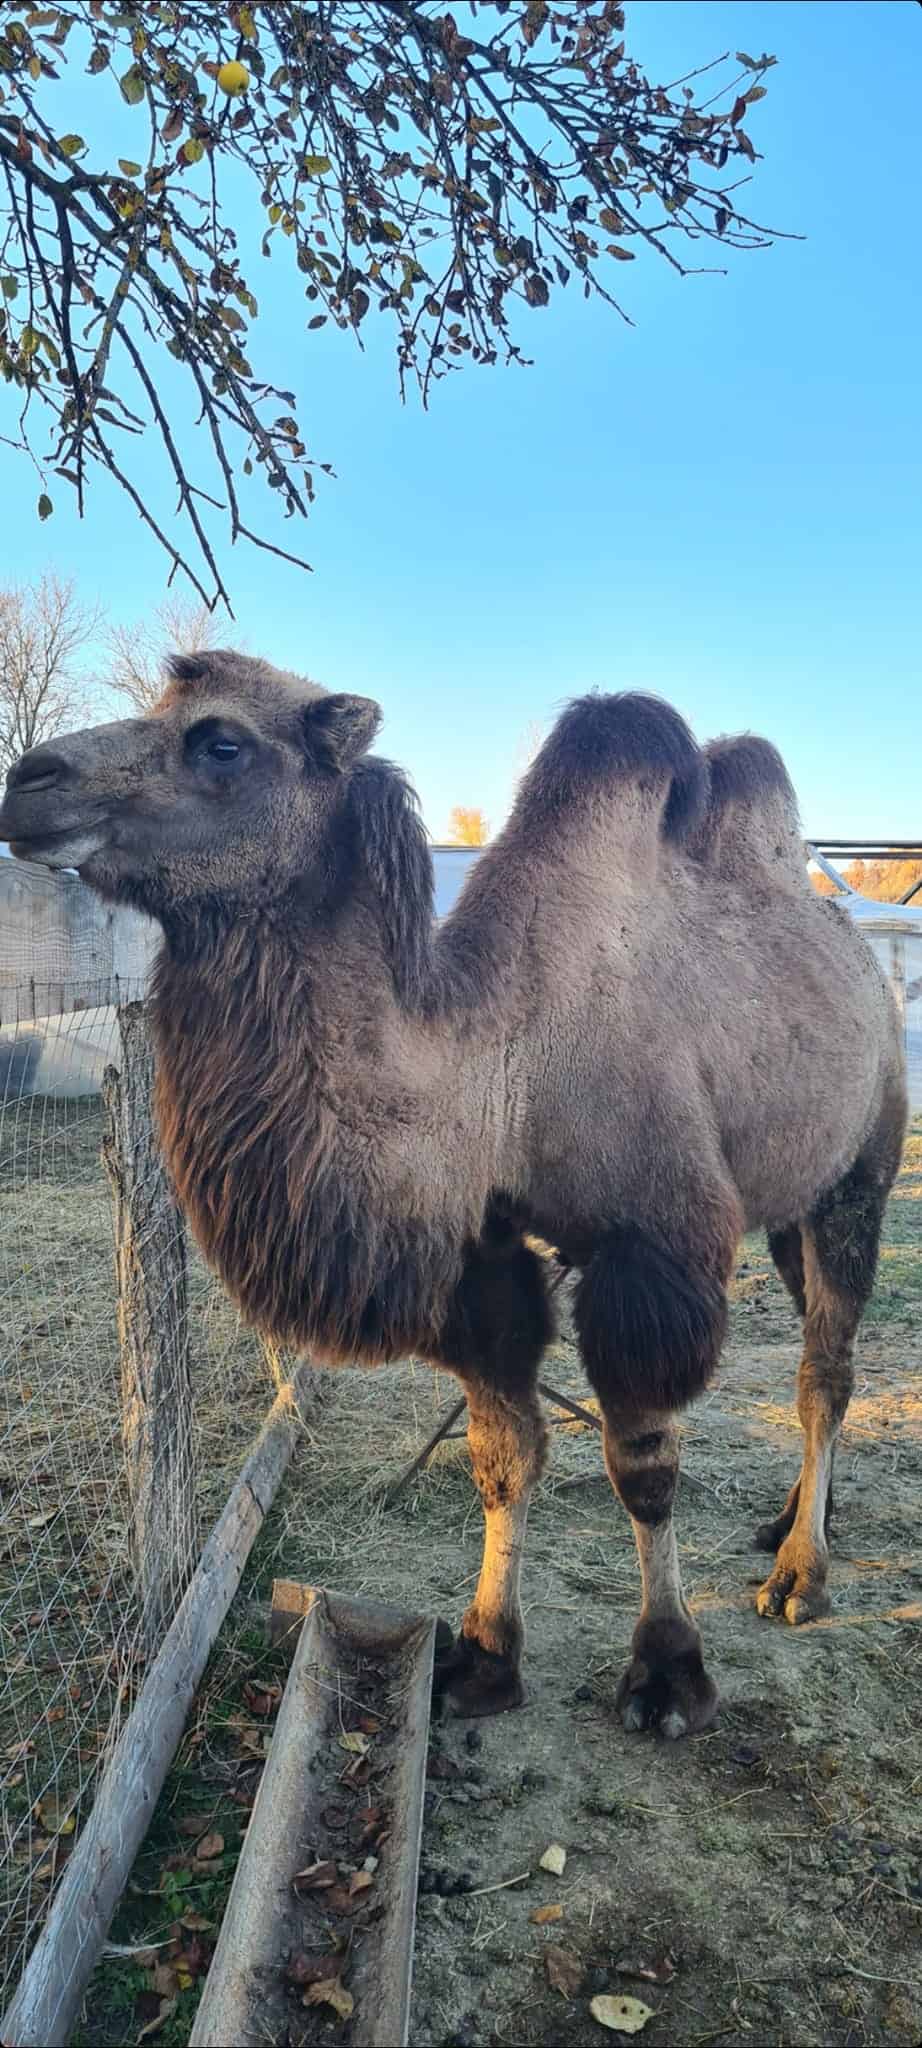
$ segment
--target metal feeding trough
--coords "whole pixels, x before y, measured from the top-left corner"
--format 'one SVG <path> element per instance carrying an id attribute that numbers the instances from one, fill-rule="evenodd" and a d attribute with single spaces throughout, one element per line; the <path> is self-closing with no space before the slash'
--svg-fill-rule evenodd
<path id="1" fill-rule="evenodd" d="M 273 2040 L 308 2044 L 329 2039 L 330 2008 L 350 2019 L 353 2048 L 406 2048 L 408 2028 L 418 1874 L 436 1627 L 432 1620 L 292 1582 L 276 1582 L 272 1607 L 272 1640 L 292 1644 L 294 1656 L 219 1937 L 190 2040 L 190 2048 L 261 2048 Z"/>

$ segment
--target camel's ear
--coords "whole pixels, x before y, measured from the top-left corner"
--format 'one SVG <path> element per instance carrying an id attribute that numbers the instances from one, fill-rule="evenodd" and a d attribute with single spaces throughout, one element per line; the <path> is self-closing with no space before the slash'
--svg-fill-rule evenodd
<path id="1" fill-rule="evenodd" d="M 304 710 L 304 732 L 308 753 L 320 766 L 337 771 L 343 771 L 371 744 L 382 722 L 381 708 L 372 700 L 354 695 L 334 694 L 319 698 Z"/>

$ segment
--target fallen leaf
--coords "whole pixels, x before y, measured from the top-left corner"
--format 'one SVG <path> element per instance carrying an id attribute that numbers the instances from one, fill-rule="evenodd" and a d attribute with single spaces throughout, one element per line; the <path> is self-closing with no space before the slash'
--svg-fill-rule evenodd
<path id="1" fill-rule="evenodd" d="M 370 1777 L 371 1766 L 368 1756 L 355 1755 L 339 1776 L 339 1782 L 352 1787 L 360 1787 L 365 1785 Z"/>
<path id="2" fill-rule="evenodd" d="M 652 2009 L 636 1999 L 614 1995 L 597 1995 L 590 2002 L 590 2013 L 605 2028 L 627 2034 L 639 2033 L 654 2015 Z"/>
<path id="3" fill-rule="evenodd" d="M 248 1679 L 243 1685 L 243 1698 L 250 1711 L 260 1717 L 267 1717 L 276 1711 L 282 1696 L 282 1686 L 277 1682 L 257 1683 Z"/>
<path id="4" fill-rule="evenodd" d="M 184 1930 L 196 1932 L 212 1931 L 215 1923 L 204 1915 L 195 1911 L 183 1912 L 180 1924 Z"/>
<path id="5" fill-rule="evenodd" d="M 373 1874 L 363 1868 L 353 1873 L 349 1885 L 349 1895 L 354 1897 L 369 1889 L 373 1883 Z"/>
<path id="6" fill-rule="evenodd" d="M 370 1844 L 376 1845 L 386 1824 L 386 1816 L 384 1808 L 377 1806 L 370 1806 L 361 1810 L 358 1816 L 360 1827 L 358 1839 L 360 1846 L 364 1847 Z"/>
<path id="7" fill-rule="evenodd" d="M 648 1966 L 633 1963 L 629 1960 L 616 1963 L 616 1973 L 631 1978 L 662 1984 L 669 1983 L 676 1974 L 677 1964 L 676 1959 L 670 1951 L 666 1951 L 664 1955 L 655 1965 Z"/>
<path id="8" fill-rule="evenodd" d="M 368 1736 L 359 1731 L 342 1732 L 338 1738 L 340 1747 L 353 1754 L 363 1757 L 367 1752 L 370 1745 Z"/>
<path id="9" fill-rule="evenodd" d="M 351 1896 L 344 1884 L 336 1884 L 325 1891 L 324 1904 L 330 1911 L 343 1916 L 351 1915 L 355 1912 L 361 1903 L 361 1898 Z"/>
<path id="10" fill-rule="evenodd" d="M 360 1717 L 359 1726 L 367 1735 L 374 1735 L 380 1732 L 382 1725 L 381 1721 L 372 1715 L 364 1715 Z"/>
<path id="11" fill-rule="evenodd" d="M 213 1860 L 223 1853 L 225 1844 L 223 1835 L 218 1832 L 209 1832 L 197 1843 L 195 1852 L 196 1858 L 200 1862 Z"/>
<path id="12" fill-rule="evenodd" d="M 584 1973 L 582 1964 L 573 1953 L 551 1944 L 544 1952 L 545 1971 L 550 1986 L 568 1998 L 574 1997 L 581 1985 Z"/>
<path id="13" fill-rule="evenodd" d="M 160 2031 L 176 2010 L 179 2000 L 175 1997 L 163 2001 L 159 2013 L 141 2029 L 136 2038 L 138 2042 L 151 2037 Z"/>
<path id="14" fill-rule="evenodd" d="M 302 1987 L 322 1982 L 330 1982 L 330 1970 L 331 1958 L 329 1954 L 314 1957 L 300 1951 L 290 1960 L 286 1973 L 289 1982 Z"/>
<path id="15" fill-rule="evenodd" d="M 530 1913 L 529 1918 L 531 1923 L 539 1926 L 558 1921 L 563 1917 L 564 1910 L 562 1904 L 548 1904 L 536 1908 Z"/>
<path id="16" fill-rule="evenodd" d="M 198 1839 L 203 1838 L 209 1828 L 212 1816 L 208 1814 L 193 1814 L 182 1816 L 177 1823 L 178 1832 L 183 1836 Z"/>
<path id="17" fill-rule="evenodd" d="M 31 1529 L 39 1529 L 44 1527 L 54 1520 L 60 1511 L 59 1507 L 56 1506 L 27 1517 L 27 1527 Z"/>
<path id="18" fill-rule="evenodd" d="M 354 2011 L 354 1999 L 338 1977 L 333 1977 L 311 1984 L 304 1994 L 302 2003 L 307 2006 L 323 2004 L 329 2005 L 342 2019 L 348 2019 Z"/>
<path id="19" fill-rule="evenodd" d="M 327 1888 L 336 1884 L 338 1875 L 335 1863 L 331 1861 L 317 1861 L 294 1875 L 293 1884 L 296 1890 L 307 1891 Z"/>
<path id="20" fill-rule="evenodd" d="M 539 1859 L 541 1868 L 555 1875 L 562 1875 L 566 1867 L 567 1853 L 564 1847 L 558 1843 L 551 1843 Z"/>
<path id="21" fill-rule="evenodd" d="M 76 1826 L 76 1816 L 72 1804 L 66 1800 L 56 1799 L 52 1796 L 36 1804 L 34 1812 L 43 1829 L 50 1835 L 66 1837 L 74 1833 Z"/>
<path id="22" fill-rule="evenodd" d="M 151 1979 L 151 1987 L 156 1994 L 162 1998 L 175 1998 L 178 1987 L 176 1967 L 172 1960 L 160 1960 L 154 1966 Z"/>

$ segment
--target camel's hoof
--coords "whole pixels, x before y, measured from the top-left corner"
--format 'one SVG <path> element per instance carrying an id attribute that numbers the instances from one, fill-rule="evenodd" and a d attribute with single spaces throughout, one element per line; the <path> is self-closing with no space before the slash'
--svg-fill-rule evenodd
<path id="1" fill-rule="evenodd" d="M 698 1635 L 693 1624 L 676 1619 L 675 1623 L 639 1624 L 634 1636 L 634 1654 L 622 1678 L 616 1699 L 616 1708 L 626 1733 L 654 1729 L 670 1741 L 705 1729 L 715 1720 L 718 1704 L 718 1691 L 705 1670 Z"/>
<path id="2" fill-rule="evenodd" d="M 821 1618 L 831 1611 L 831 1600 L 826 1588 L 825 1577 L 812 1576 L 808 1571 L 784 1565 L 780 1561 L 775 1570 L 756 1595 L 756 1607 L 760 1616 L 767 1618 L 783 1617 L 790 1624 L 795 1626 Z"/>
<path id="3" fill-rule="evenodd" d="M 525 1695 L 518 1666 L 508 1658 L 486 1649 L 474 1639 L 462 1633 L 446 1656 L 438 1658 L 434 1683 L 439 1694 L 447 1694 L 453 1714 L 460 1718 L 487 1717 L 520 1708 L 525 1703 Z"/>

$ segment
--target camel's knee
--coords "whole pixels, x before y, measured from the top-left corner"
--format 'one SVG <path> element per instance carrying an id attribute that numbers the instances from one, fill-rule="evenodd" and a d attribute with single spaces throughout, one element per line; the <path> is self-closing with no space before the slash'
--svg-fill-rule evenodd
<path id="1" fill-rule="evenodd" d="M 480 1384 L 466 1383 L 469 1407 L 468 1438 L 474 1478 L 486 1512 L 509 1506 L 526 1497 L 542 1474 L 547 1457 L 548 1433 L 536 1395 L 530 1394 L 513 1401 Z"/>
<path id="2" fill-rule="evenodd" d="M 608 1400 L 625 1408 L 666 1412 L 682 1408 L 705 1388 L 717 1364 L 726 1329 L 727 1308 L 724 1288 L 711 1270 L 691 1266 L 633 1224 L 612 1231 L 584 1269 L 576 1291 L 574 1314 L 584 1366 L 604 1408 Z"/>
<path id="3" fill-rule="evenodd" d="M 845 1416 L 854 1387 L 854 1371 L 851 1340 L 843 1341 L 841 1346 L 827 1350 L 813 1350 L 809 1344 L 799 1369 L 797 1392 L 797 1411 L 802 1427 L 808 1436 L 817 1429 L 830 1433 L 837 1432 Z"/>
<path id="4" fill-rule="evenodd" d="M 635 1522 L 655 1527 L 668 1519 L 672 1511 L 679 1470 L 679 1443 L 677 1430 L 671 1418 L 649 1413 L 636 1413 L 629 1416 L 617 1412 L 603 1416 L 603 1446 L 606 1466 L 613 1486 L 625 1508 Z"/>

